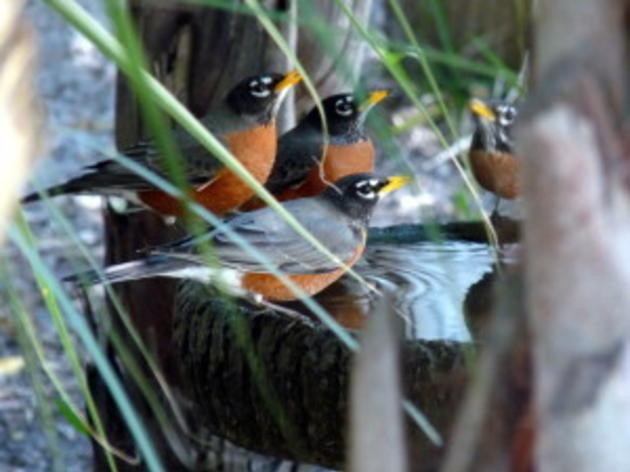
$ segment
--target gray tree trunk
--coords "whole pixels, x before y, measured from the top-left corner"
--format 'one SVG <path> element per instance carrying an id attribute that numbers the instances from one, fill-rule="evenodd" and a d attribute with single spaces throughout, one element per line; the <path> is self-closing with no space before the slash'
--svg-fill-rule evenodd
<path id="1" fill-rule="evenodd" d="M 583 471 L 630 470 L 630 352 L 630 190 L 628 177 L 630 173 L 630 89 L 629 85 L 630 57 L 630 2 L 623 0 L 556 0 L 539 2 L 535 43 L 534 72 L 535 88 L 518 133 L 519 154 L 524 157 L 524 194 L 528 218 L 523 236 L 528 256 L 526 267 L 527 301 L 532 332 L 535 375 L 535 464 L 540 470 Z"/>

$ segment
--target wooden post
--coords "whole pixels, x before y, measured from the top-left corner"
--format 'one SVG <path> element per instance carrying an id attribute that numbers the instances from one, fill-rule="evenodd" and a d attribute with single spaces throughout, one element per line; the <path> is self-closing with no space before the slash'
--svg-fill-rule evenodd
<path id="1" fill-rule="evenodd" d="M 177 298 L 177 328 L 175 332 L 177 355 L 186 373 L 181 391 L 194 407 L 192 413 L 198 425 L 203 425 L 211 433 L 227 438 L 240 445 L 264 454 L 339 468 L 345 466 L 347 412 L 352 353 L 334 334 L 324 327 L 313 327 L 292 321 L 286 315 L 262 314 L 253 317 L 251 309 L 236 309 L 196 283 L 184 283 Z M 407 341 L 402 345 L 401 362 L 403 392 L 422 412 L 428 412 L 432 424 L 442 433 L 447 435 L 468 379 L 465 357 L 466 346 L 458 343 L 424 341 Z M 418 467 L 413 470 L 428 470 L 428 465 L 438 463 L 442 450 L 431 443 L 423 431 L 407 419 L 408 440 Z M 251 362 L 252 351 L 259 360 L 259 364 Z M 196 432 L 204 440 L 202 429 Z"/>

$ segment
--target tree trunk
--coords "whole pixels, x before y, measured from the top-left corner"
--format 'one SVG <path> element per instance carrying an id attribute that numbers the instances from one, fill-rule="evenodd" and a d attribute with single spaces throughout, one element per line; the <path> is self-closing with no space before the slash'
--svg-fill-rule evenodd
<path id="1" fill-rule="evenodd" d="M 262 313 L 254 316 L 252 308 L 242 303 L 237 307 L 218 298 L 206 288 L 195 283 L 183 283 L 178 294 L 176 338 L 178 354 L 186 373 L 181 388 L 193 405 L 194 422 L 207 428 L 209 433 L 225 437 L 244 447 L 269 455 L 340 468 L 345 465 L 346 443 L 345 432 L 352 353 L 330 330 L 293 321 L 285 315 Z M 415 340 L 404 343 L 401 354 L 404 392 L 440 432 L 447 432 L 468 377 L 465 359 L 466 346 L 457 343 L 439 342 L 424 342 Z M 408 440 L 418 459 L 413 470 L 430 470 L 439 463 L 440 449 L 431 444 L 424 433 L 407 421 Z"/>
<path id="2" fill-rule="evenodd" d="M 629 89 L 630 2 L 623 0 L 555 0 L 540 3 L 535 43 L 533 96 L 520 124 L 517 143 L 524 165 L 523 185 L 528 221 L 524 229 L 524 240 L 528 257 L 526 267 L 527 304 L 534 343 L 535 383 L 536 466 L 541 470 L 630 470 L 630 387 L 630 281 L 629 264 L 630 204 Z"/>

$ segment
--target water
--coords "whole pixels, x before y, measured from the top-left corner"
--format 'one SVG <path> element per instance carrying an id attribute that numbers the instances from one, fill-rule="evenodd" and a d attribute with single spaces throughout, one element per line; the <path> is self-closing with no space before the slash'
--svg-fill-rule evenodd
<path id="1" fill-rule="evenodd" d="M 402 317 L 405 337 L 409 339 L 440 340 L 467 342 L 472 339 L 464 307 L 484 306 L 469 298 L 477 295 L 468 293 L 487 274 L 492 272 L 495 260 L 491 248 L 486 244 L 458 241 L 448 241 L 439 243 L 429 242 L 398 244 L 369 244 L 364 256 L 355 267 L 356 272 L 381 292 L 390 296 L 397 313 Z M 347 328 L 360 328 L 365 320 L 373 312 L 377 297 L 355 279 L 347 275 L 336 284 L 317 296 L 317 300 Z M 480 292 L 479 297 L 486 296 Z"/>

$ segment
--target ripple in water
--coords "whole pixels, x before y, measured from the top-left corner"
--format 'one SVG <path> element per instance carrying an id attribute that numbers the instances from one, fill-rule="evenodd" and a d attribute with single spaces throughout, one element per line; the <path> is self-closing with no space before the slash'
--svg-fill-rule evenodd
<path id="1" fill-rule="evenodd" d="M 363 258 L 355 267 L 356 271 L 379 291 L 390 295 L 396 311 L 404 322 L 404 332 L 407 339 L 470 341 L 471 335 L 466 322 L 463 306 L 467 293 L 472 286 L 493 269 L 494 257 L 488 244 L 449 241 L 441 243 L 427 242 L 408 244 L 373 244 L 368 247 Z M 316 299 L 348 328 L 357 328 L 361 326 L 367 313 L 372 313 L 376 296 L 349 275 L 322 293 Z"/>

